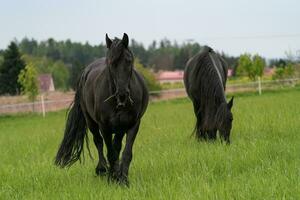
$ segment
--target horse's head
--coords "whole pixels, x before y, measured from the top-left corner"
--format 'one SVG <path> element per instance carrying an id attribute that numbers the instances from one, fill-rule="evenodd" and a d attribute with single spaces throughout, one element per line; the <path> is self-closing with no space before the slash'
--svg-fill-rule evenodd
<path id="1" fill-rule="evenodd" d="M 133 67 L 133 62 L 134 60 L 132 52 L 128 48 L 129 39 L 127 34 L 125 32 L 121 40 L 117 38 L 111 40 L 106 33 L 106 44 L 108 49 L 106 59 L 106 63 L 108 67 L 111 78 L 114 86 L 115 94 L 114 94 L 117 100 L 117 107 L 124 107 L 129 100 L 132 103 L 130 96 L 129 84 L 132 73 Z"/>
<path id="2" fill-rule="evenodd" d="M 222 138 L 229 144 L 230 142 L 230 134 L 232 126 L 233 116 L 231 109 L 233 105 L 233 101 L 234 97 L 232 97 L 230 101 L 227 103 L 225 102 L 220 105 L 217 111 L 216 117 L 216 121 L 217 127 L 220 132 Z"/>

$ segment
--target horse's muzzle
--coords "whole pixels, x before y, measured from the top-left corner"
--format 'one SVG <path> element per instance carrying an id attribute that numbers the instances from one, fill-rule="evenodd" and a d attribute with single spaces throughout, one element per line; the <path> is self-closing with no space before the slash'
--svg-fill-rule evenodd
<path id="1" fill-rule="evenodd" d="M 126 106 L 127 100 L 128 102 L 129 93 L 130 92 L 126 91 L 122 93 L 118 93 L 117 96 L 117 108 L 121 108 Z"/>

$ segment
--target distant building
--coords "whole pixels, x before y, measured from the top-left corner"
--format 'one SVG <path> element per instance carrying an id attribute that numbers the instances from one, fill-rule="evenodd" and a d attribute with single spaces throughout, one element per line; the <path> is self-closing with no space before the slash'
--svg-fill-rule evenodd
<path id="1" fill-rule="evenodd" d="M 233 69 L 228 69 L 227 73 L 227 77 L 232 77 L 233 75 L 233 71 L 234 73 Z"/>
<path id="2" fill-rule="evenodd" d="M 183 82 L 184 71 L 182 70 L 178 70 L 176 71 L 159 71 L 156 75 L 156 80 L 160 83 L 172 83 Z M 228 74 L 227 72 L 228 77 L 234 76 L 233 75 L 233 69 L 228 69 Z"/>
<path id="3" fill-rule="evenodd" d="M 264 75 L 268 76 L 272 76 L 275 72 L 275 68 L 264 68 Z"/>
<path id="4" fill-rule="evenodd" d="M 183 82 L 183 78 L 184 72 L 183 70 L 180 70 L 176 71 L 161 71 L 156 74 L 156 80 L 160 83 L 172 83 Z"/>
<path id="5" fill-rule="evenodd" d="M 39 86 L 40 91 L 43 92 L 48 92 L 55 91 L 55 89 L 53 79 L 51 74 L 42 74 L 38 76 Z"/>

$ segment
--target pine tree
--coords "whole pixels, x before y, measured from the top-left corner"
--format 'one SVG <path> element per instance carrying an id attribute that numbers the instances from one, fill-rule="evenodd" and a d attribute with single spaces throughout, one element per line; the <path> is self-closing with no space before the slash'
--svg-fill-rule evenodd
<path id="1" fill-rule="evenodd" d="M 18 76 L 21 70 L 25 68 L 25 62 L 21 59 L 21 55 L 17 46 L 15 42 L 11 42 L 7 49 L 3 54 L 3 62 L 1 66 L 0 67 L 0 94 L 9 94 L 13 95 L 21 93 L 20 92 L 21 86 L 18 82 Z"/>

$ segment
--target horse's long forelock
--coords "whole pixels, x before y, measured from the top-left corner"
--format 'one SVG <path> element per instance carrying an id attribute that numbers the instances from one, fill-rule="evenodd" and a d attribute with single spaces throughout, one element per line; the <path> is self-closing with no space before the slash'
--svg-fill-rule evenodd
<path id="1" fill-rule="evenodd" d="M 111 63 L 113 63 L 117 61 L 120 57 L 122 53 L 123 49 L 123 47 L 120 40 L 118 39 L 114 39 L 109 50 L 109 52 L 107 56 Z"/>
<path id="2" fill-rule="evenodd" d="M 111 46 L 109 50 L 111 52 L 107 55 L 109 60 L 113 63 L 120 59 L 121 56 L 124 56 L 126 60 L 131 61 L 133 61 L 133 55 L 131 51 L 122 44 L 122 40 L 115 38 L 113 41 Z"/>

